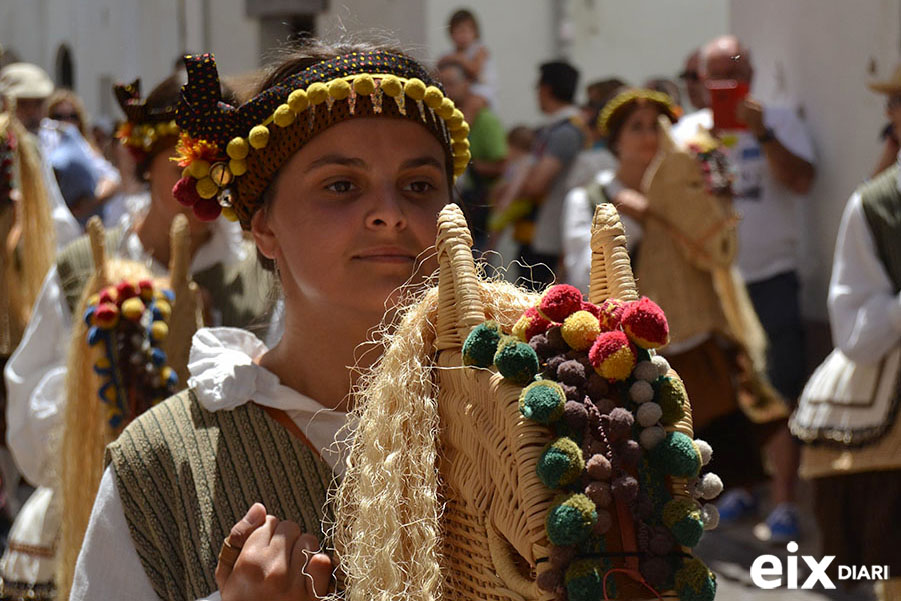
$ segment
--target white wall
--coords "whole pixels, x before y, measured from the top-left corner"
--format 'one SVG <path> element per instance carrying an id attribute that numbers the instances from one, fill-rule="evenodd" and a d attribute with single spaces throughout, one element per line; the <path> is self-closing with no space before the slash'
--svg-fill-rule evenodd
<path id="1" fill-rule="evenodd" d="M 731 29 L 749 46 L 756 71 L 753 92 L 763 99 L 802 107 L 819 156 L 816 183 L 803 210 L 802 274 L 804 279 L 804 311 L 809 318 L 826 319 L 825 302 L 837 229 L 846 200 L 857 185 L 872 171 L 881 148 L 877 136 L 884 123 L 884 97 L 870 92 L 866 82 L 877 77 L 888 78 L 899 58 L 899 28 L 901 13 L 898 0 L 863 0 L 856 2 L 841 0 L 756 0 L 752 2 L 732 0 Z M 877 72 L 868 72 L 872 59 Z"/>
<path id="2" fill-rule="evenodd" d="M 316 22 L 317 34 L 330 42 L 348 38 L 352 41 L 383 42 L 400 45 L 400 48 L 420 59 L 426 58 L 428 41 L 425 28 L 425 22 L 428 0 L 417 0 L 412 2 L 407 0 L 330 0 L 328 11 L 318 16 Z"/>
<path id="3" fill-rule="evenodd" d="M 662 76 L 674 80 L 683 67 L 685 57 L 702 44 L 715 36 L 728 32 L 728 0 L 631 0 L 627 2 L 616 0 L 595 0 L 591 2 L 570 1 L 567 27 L 572 33 L 572 59 L 582 69 L 584 83 L 613 76 L 619 77 L 633 85 L 640 85 L 649 77 Z"/>

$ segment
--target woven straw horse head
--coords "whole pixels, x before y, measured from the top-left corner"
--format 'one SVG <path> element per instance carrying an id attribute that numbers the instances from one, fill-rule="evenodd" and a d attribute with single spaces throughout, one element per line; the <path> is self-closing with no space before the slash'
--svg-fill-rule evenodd
<path id="1" fill-rule="evenodd" d="M 182 387 L 187 380 L 187 362 L 192 335 L 202 324 L 197 286 L 190 278 L 188 269 L 190 260 L 188 223 L 185 216 L 177 215 L 170 230 L 170 275 L 166 278 L 154 278 L 145 266 L 136 262 L 106 257 L 106 233 L 99 219 L 93 217 L 87 225 L 95 271 L 84 289 L 70 343 L 66 391 L 67 399 L 61 445 L 59 505 L 64 508 L 58 546 L 57 586 L 62 598 L 68 598 L 76 561 L 102 474 L 104 449 L 137 414 L 132 414 L 161 399 L 153 398 L 163 387 L 148 390 L 133 382 L 113 379 L 126 377 L 114 367 L 109 368 L 117 376 L 102 376 L 96 370 L 105 353 L 88 343 L 89 327 L 81 317 L 101 291 L 124 283 L 135 289 L 140 281 L 150 281 L 157 292 L 164 288 L 173 291 L 175 302 L 165 304 L 171 311 L 167 320 L 167 334 L 161 344 L 166 365 L 175 371 Z M 124 412 L 114 426 L 110 419 L 110 402 L 101 402 L 97 392 L 102 394 L 104 385 L 120 392 L 127 388 L 129 395 Z M 118 304 L 121 308 L 117 322 L 125 322 L 124 305 L 120 298 Z M 141 308 L 146 304 L 148 313 L 142 319 L 148 319 L 152 300 L 144 297 Z M 150 323 L 141 328 L 150 336 Z M 110 340 L 117 340 L 114 332 Z"/>
<path id="2" fill-rule="evenodd" d="M 470 600 L 554 599 L 564 597 L 559 584 L 556 590 L 542 590 L 538 581 L 542 573 L 554 569 L 545 521 L 558 493 L 547 488 L 538 478 L 535 468 L 552 436 L 549 428 L 524 418 L 519 409 L 522 389 L 493 371 L 471 368 L 438 370 L 438 406 L 441 428 L 441 491 L 446 504 L 443 519 L 446 597 Z M 463 215 L 453 206 L 440 216 L 438 249 L 440 264 L 437 365 L 444 369 L 462 365 L 461 345 L 472 329 L 486 319 Z M 619 217 L 610 204 L 602 204 L 595 213 L 591 242 L 592 258 L 589 301 L 599 306 L 607 298 L 629 301 L 638 299 Z M 626 508 L 621 504 L 613 512 L 613 524 L 606 536 L 608 553 L 636 551 L 634 526 Z M 612 564 L 621 571 L 609 579 L 617 581 L 619 599 L 649 598 L 648 588 L 640 582 L 637 557 Z M 691 411 L 687 404 L 683 418 L 668 428 L 692 437 Z M 674 497 L 689 498 L 685 480 L 672 478 L 667 483 Z M 578 597 L 570 590 L 569 599 Z"/>

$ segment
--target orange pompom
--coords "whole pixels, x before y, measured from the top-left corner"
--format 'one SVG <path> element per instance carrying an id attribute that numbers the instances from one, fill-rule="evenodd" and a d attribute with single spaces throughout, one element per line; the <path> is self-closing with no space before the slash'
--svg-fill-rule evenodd
<path id="1" fill-rule="evenodd" d="M 636 363 L 636 350 L 625 334 L 619 330 L 610 332 L 604 332 L 600 334 L 589 352 L 589 361 L 599 375 L 610 380 L 624 380 L 629 377 Z"/>
<path id="2" fill-rule="evenodd" d="M 669 332 L 667 320 L 662 309 L 656 303 L 645 297 L 637 301 L 628 304 L 623 311 L 622 318 L 623 329 L 630 339 L 642 348 L 649 349 L 655 349 L 665 345 L 669 342 Z"/>
<path id="3" fill-rule="evenodd" d="M 563 284 L 550 287 L 542 294 L 538 307 L 538 311 L 541 316 L 546 319 L 553 322 L 561 323 L 570 315 L 581 309 L 582 301 L 582 294 L 578 289 L 570 285 Z"/>

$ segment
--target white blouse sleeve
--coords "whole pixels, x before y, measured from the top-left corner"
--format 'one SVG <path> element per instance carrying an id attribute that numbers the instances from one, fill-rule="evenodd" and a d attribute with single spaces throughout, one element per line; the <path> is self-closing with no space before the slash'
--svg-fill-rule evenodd
<path id="1" fill-rule="evenodd" d="M 893 286 L 877 253 L 873 237 L 866 220 L 859 194 L 854 193 L 844 211 L 837 241 L 829 292 L 828 305 L 833 339 L 838 348 L 852 360 L 863 363 L 873 363 L 878 361 L 901 340 L 901 299 L 893 290 Z"/>
<path id="2" fill-rule="evenodd" d="M 562 236 L 563 241 L 564 263 L 566 282 L 580 289 L 584 295 L 588 293 L 591 258 L 590 238 L 593 213 L 585 188 L 579 187 L 571 190 L 567 195 L 564 202 L 562 225 L 563 229 Z"/>
<path id="3" fill-rule="evenodd" d="M 104 599 L 115 599 L 125 601 L 155 601 L 159 599 L 143 567 L 133 544 L 118 491 L 113 470 L 108 466 L 103 474 L 82 547 L 78 557 L 69 601 L 78 601 Z M 220 593 L 216 592 L 198 601 L 220 601 Z"/>
<path id="4" fill-rule="evenodd" d="M 65 403 L 65 389 L 66 353 L 71 330 L 71 316 L 64 298 L 58 274 L 54 265 L 47 275 L 32 312 L 32 317 L 19 345 L 7 363 L 4 372 L 7 389 L 7 443 L 22 474 L 32 485 L 53 486 L 51 463 L 54 457 L 48 444 L 62 422 Z"/>

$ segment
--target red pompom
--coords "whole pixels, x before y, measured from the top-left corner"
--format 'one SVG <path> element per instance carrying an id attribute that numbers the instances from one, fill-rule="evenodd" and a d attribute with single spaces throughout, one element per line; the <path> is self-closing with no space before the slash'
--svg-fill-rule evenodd
<path id="1" fill-rule="evenodd" d="M 512 331 L 513 335 L 518 337 L 521 341 L 528 342 L 536 335 L 545 333 L 551 325 L 551 322 L 541 316 L 536 307 L 528 307 L 514 326 Z"/>
<path id="2" fill-rule="evenodd" d="M 655 303 L 646 297 L 628 304 L 624 309 L 622 319 L 623 330 L 636 344 L 646 349 L 654 349 L 666 345 L 669 341 L 669 329 L 663 310 Z"/>
<path id="3" fill-rule="evenodd" d="M 617 299 L 610 298 L 602 302 L 598 309 L 598 317 L 602 330 L 611 331 L 617 329 L 620 325 L 625 304 Z"/>
<path id="4" fill-rule="evenodd" d="M 215 198 L 205 199 L 201 198 L 193 205 L 193 209 L 196 216 L 200 221 L 213 221 L 220 215 L 222 210 L 221 206 Z"/>
<path id="5" fill-rule="evenodd" d="M 601 311 L 599 306 L 587 301 L 582 301 L 580 310 L 589 312 L 590 313 L 600 320 Z"/>
<path id="6" fill-rule="evenodd" d="M 582 295 L 580 291 L 573 286 L 565 284 L 551 286 L 543 293 L 538 306 L 538 311 L 542 317 L 550 321 L 561 323 L 570 315 L 581 309 L 582 302 Z"/>
<path id="7" fill-rule="evenodd" d="M 196 189 L 196 183 L 194 179 L 189 177 L 182 177 L 174 186 L 172 190 L 173 197 L 181 204 L 185 206 L 193 206 L 197 203 L 202 200 Z"/>
<path id="8" fill-rule="evenodd" d="M 153 284 L 151 280 L 147 279 L 142 279 L 138 285 L 140 297 L 146 301 L 152 300 L 153 296 Z"/>
<path id="9" fill-rule="evenodd" d="M 99 297 L 98 304 L 102 304 L 106 303 L 115 304 L 117 299 L 118 293 L 114 287 L 107 287 L 100 293 Z"/>
<path id="10" fill-rule="evenodd" d="M 602 332 L 599 336 L 589 352 L 589 359 L 598 374 L 610 380 L 624 380 L 628 378 L 636 362 L 636 351 L 624 332 L 618 331 Z"/>
<path id="11" fill-rule="evenodd" d="M 127 299 L 132 297 L 137 296 L 137 292 L 132 284 L 126 281 L 121 281 L 116 287 L 117 294 L 118 298 L 117 299 L 119 303 Z"/>

